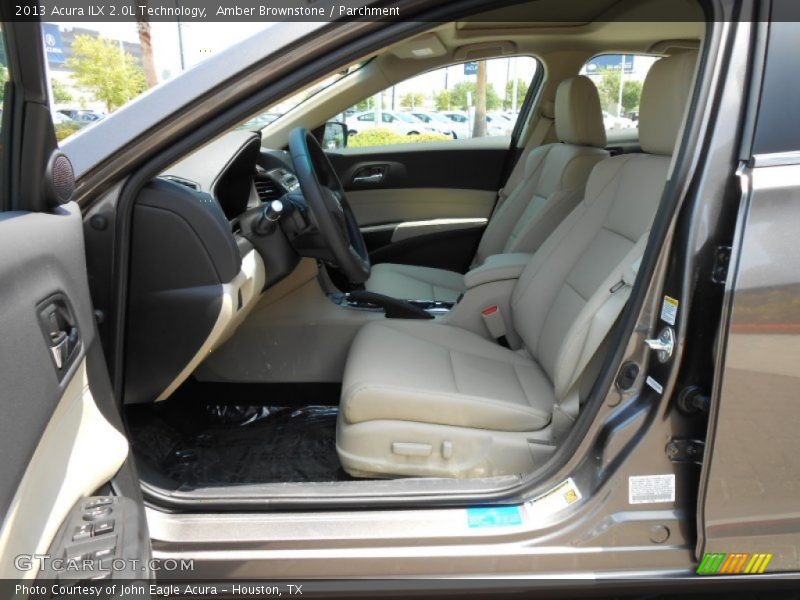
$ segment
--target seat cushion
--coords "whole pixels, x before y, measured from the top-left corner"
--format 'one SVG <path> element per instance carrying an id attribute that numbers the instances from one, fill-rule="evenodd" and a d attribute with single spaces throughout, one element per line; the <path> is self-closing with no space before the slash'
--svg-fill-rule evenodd
<path id="1" fill-rule="evenodd" d="M 387 263 L 382 263 L 372 267 L 371 276 L 365 285 L 367 290 L 406 300 L 434 300 L 454 303 L 465 289 L 464 275 L 456 272 L 440 269 L 418 266 Z"/>
<path id="2" fill-rule="evenodd" d="M 540 430 L 549 423 L 555 399 L 552 385 L 539 366 L 526 355 L 505 348 L 463 329 L 429 322 L 387 320 L 373 322 L 362 328 L 352 345 L 344 376 L 340 413 L 347 424 L 378 420 L 397 420 L 511 432 Z"/>

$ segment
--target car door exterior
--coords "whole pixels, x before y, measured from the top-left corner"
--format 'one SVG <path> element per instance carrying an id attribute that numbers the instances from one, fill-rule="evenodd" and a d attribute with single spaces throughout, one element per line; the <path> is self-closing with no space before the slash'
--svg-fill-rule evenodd
<path id="1" fill-rule="evenodd" d="M 57 149 L 49 105 L 41 30 L 39 22 L 9 22 L 9 15 L 3 14 L 3 32 L 9 75 L 3 110 L 3 179 L 0 218 L 0 392 L 4 413 L 0 426 L 2 462 L 0 469 L 0 506 L 4 515 L 0 537 L 0 580 L 47 578 L 82 579 L 88 574 L 61 568 L 50 559 L 104 551 L 103 557 L 142 561 L 135 571 L 137 578 L 149 578 L 150 548 L 139 489 L 96 330 L 88 286 L 81 209 L 69 199 L 73 186 L 70 163 Z M 95 574 L 111 577 L 110 566 Z M 0 10 L 9 11 L 14 7 L 4 4 Z M 121 568 L 129 578 L 134 572 Z"/>
<path id="2" fill-rule="evenodd" d="M 790 2 L 774 2 L 766 49 L 760 98 L 752 107 L 757 113 L 750 151 L 739 173 L 743 191 L 726 288 L 728 319 L 720 335 L 716 396 L 713 400 L 700 500 L 698 557 L 707 559 L 716 573 L 758 573 L 767 571 L 797 571 L 800 567 L 797 550 L 800 545 L 800 461 L 800 439 L 797 434 L 800 423 L 800 269 L 800 239 L 797 234 L 800 227 L 800 127 L 792 116 L 800 102 L 800 87 L 796 75 L 797 41 L 800 31 Z M 731 560 L 726 570 L 726 558 L 739 555 L 739 560 Z"/>

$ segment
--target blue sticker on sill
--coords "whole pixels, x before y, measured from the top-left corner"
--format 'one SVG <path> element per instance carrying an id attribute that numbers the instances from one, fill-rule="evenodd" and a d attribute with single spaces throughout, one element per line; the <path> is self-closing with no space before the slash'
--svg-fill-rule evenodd
<path id="1" fill-rule="evenodd" d="M 518 506 L 503 506 L 501 507 L 476 507 L 467 509 L 468 525 L 471 528 L 499 527 L 516 526 L 521 525 L 522 519 Z"/>

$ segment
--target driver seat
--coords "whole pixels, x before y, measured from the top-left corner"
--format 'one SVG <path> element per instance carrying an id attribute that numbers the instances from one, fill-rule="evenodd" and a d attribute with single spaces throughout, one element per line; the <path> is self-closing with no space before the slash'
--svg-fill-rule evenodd
<path id="1" fill-rule="evenodd" d="M 555 130 L 559 142 L 537 147 L 525 158 L 523 177 L 504 202 L 497 207 L 484 232 L 472 264 L 473 269 L 493 254 L 534 252 L 578 203 L 590 172 L 596 163 L 609 156 L 605 150 L 606 138 L 598 92 L 593 82 L 585 76 L 576 76 L 563 80 L 557 88 L 555 107 Z M 463 274 L 443 269 L 390 263 L 374 265 L 370 278 L 365 285 L 367 290 L 402 299 L 455 302 L 466 288 Z"/>
<path id="2" fill-rule="evenodd" d="M 583 200 L 531 258 L 512 291 L 510 322 L 525 345 L 517 350 L 506 349 L 487 337 L 443 323 L 383 319 L 371 322 L 360 330 L 352 345 L 345 369 L 337 431 L 337 451 L 344 469 L 353 476 L 387 477 L 404 476 L 481 477 L 524 473 L 540 465 L 550 455 L 579 412 L 582 376 L 593 359 L 628 297 L 668 175 L 672 154 L 693 79 L 696 52 L 689 52 L 656 61 L 646 78 L 640 104 L 640 141 L 643 153 L 624 154 L 603 160 L 592 170 Z"/>

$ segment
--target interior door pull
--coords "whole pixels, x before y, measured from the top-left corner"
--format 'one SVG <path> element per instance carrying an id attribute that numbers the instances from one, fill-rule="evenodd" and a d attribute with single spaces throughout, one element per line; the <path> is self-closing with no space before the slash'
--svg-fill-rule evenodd
<path id="1" fill-rule="evenodd" d="M 70 304 L 64 296 L 59 293 L 42 302 L 37 308 L 41 327 L 59 379 L 61 379 L 78 354 L 80 343 L 80 335 L 76 320 Z"/>
<path id="2" fill-rule="evenodd" d="M 353 183 L 362 184 L 376 184 L 382 181 L 384 176 L 382 172 L 380 172 L 367 175 L 357 176 L 352 179 Z"/>
<path id="3" fill-rule="evenodd" d="M 351 183 L 358 185 L 373 185 L 381 183 L 384 179 L 389 169 L 388 165 L 384 164 L 366 164 L 356 169 L 351 178 Z"/>
<path id="4" fill-rule="evenodd" d="M 62 369 L 68 357 L 69 339 L 67 332 L 63 331 L 58 331 L 50 333 L 51 341 L 50 350 L 52 354 L 55 365 L 58 370 Z"/>

